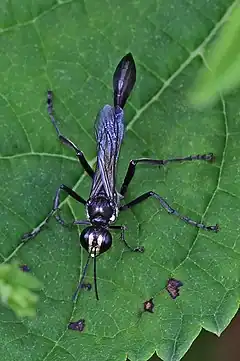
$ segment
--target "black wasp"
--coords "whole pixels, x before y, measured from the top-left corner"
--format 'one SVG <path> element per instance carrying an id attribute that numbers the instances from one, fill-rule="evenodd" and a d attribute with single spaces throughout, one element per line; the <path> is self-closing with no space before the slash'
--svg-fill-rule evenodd
<path id="1" fill-rule="evenodd" d="M 179 158 L 174 158 L 166 160 L 142 159 L 131 160 L 124 180 L 119 193 L 116 189 L 116 167 L 119 154 L 124 135 L 124 114 L 123 109 L 136 81 L 136 69 L 134 60 L 130 52 L 122 58 L 115 71 L 113 77 L 114 106 L 106 105 L 101 109 L 97 117 L 95 126 L 97 145 L 97 162 L 95 171 L 90 166 L 81 150 L 71 141 L 61 134 L 53 114 L 53 96 L 51 91 L 48 91 L 48 98 L 47 100 L 49 116 L 54 126 L 60 141 L 66 145 L 74 149 L 76 155 L 84 169 L 92 179 L 92 185 L 89 198 L 87 201 L 70 188 L 62 184 L 57 190 L 52 209 L 44 221 L 30 233 L 24 235 L 22 239 L 29 239 L 35 237 L 58 209 L 60 198 L 60 192 L 64 191 L 70 196 L 84 205 L 86 210 L 87 220 L 75 220 L 72 224 L 79 225 L 87 225 L 80 235 L 80 243 L 89 254 L 87 261 L 83 270 L 81 279 L 78 287 L 74 295 L 74 301 L 82 286 L 90 258 L 92 256 L 94 263 L 94 280 L 96 297 L 98 300 L 98 295 L 96 279 L 96 257 L 100 254 L 107 251 L 112 246 L 112 237 L 109 229 L 121 230 L 121 239 L 130 250 L 135 251 L 143 252 L 143 247 L 139 247 L 133 248 L 128 245 L 125 239 L 125 225 L 113 225 L 117 218 L 119 211 L 124 211 L 145 200 L 150 197 L 156 198 L 164 209 L 170 214 L 174 214 L 186 222 L 200 228 L 207 230 L 218 231 L 218 226 L 206 226 L 181 215 L 175 210 L 169 206 L 165 200 L 153 191 L 145 193 L 129 203 L 120 206 L 120 204 L 134 175 L 137 163 L 145 163 L 153 165 L 164 165 L 170 162 L 180 162 L 190 160 L 204 160 L 209 161 L 213 160 L 213 153 Z M 65 224 L 64 220 L 58 215 L 54 215 L 60 224 Z"/>

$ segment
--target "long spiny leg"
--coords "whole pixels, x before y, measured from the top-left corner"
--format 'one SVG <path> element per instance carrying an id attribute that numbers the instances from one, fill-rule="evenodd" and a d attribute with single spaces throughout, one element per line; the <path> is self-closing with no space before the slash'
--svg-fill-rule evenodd
<path id="1" fill-rule="evenodd" d="M 122 225 L 121 226 L 115 225 L 113 225 L 109 227 L 110 229 L 121 230 L 121 234 L 120 238 L 128 249 L 134 252 L 142 252 L 140 253 L 144 252 L 144 247 L 131 247 L 127 242 L 125 238 L 125 233 L 126 227 Z"/>
<path id="2" fill-rule="evenodd" d="M 82 151 L 71 141 L 68 138 L 61 134 L 56 121 L 53 114 L 53 95 L 52 91 L 48 91 L 47 96 L 47 108 L 49 116 L 54 127 L 57 133 L 58 137 L 61 142 L 69 147 L 74 149 L 79 160 L 84 169 L 89 175 L 92 179 L 94 176 L 94 172 L 93 170 L 87 161 Z"/>
<path id="3" fill-rule="evenodd" d="M 160 203 L 163 208 L 170 214 L 172 214 L 178 217 L 185 222 L 194 226 L 205 230 L 210 231 L 218 232 L 219 228 L 217 224 L 213 226 L 207 226 L 201 223 L 199 223 L 193 220 L 188 217 L 180 215 L 179 212 L 174 209 L 168 205 L 168 204 L 164 199 L 154 192 L 153 191 L 149 191 L 138 197 L 134 200 L 120 207 L 120 211 L 122 211 L 130 208 L 142 202 L 150 197 L 153 197 L 157 199 Z"/>
<path id="4" fill-rule="evenodd" d="M 42 229 L 46 226 L 50 219 L 59 208 L 60 198 L 60 193 L 61 191 L 65 191 L 68 195 L 72 197 L 79 202 L 85 205 L 86 201 L 80 196 L 70 188 L 62 184 L 57 190 L 54 198 L 53 205 L 52 209 L 42 223 L 32 231 L 23 235 L 22 239 L 27 241 L 28 240 L 35 237 Z M 55 217 L 60 224 L 65 225 L 66 225 L 66 222 L 59 216 L 61 215 L 56 215 Z"/>
<path id="5" fill-rule="evenodd" d="M 136 167 L 139 163 L 147 164 L 159 166 L 160 165 L 165 165 L 172 162 L 176 162 L 191 161 L 196 160 L 213 161 L 214 157 L 213 153 L 207 153 L 209 154 L 197 155 L 192 155 L 185 157 L 172 158 L 165 160 L 159 160 L 144 158 L 133 160 L 130 161 L 127 172 L 122 185 L 121 187 L 120 194 L 123 195 L 125 194 L 130 183 L 135 173 Z"/>

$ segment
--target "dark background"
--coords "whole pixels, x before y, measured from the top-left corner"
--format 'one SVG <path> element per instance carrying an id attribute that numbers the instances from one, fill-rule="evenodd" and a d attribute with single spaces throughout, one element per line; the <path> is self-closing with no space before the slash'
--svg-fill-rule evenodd
<path id="1" fill-rule="evenodd" d="M 220 337 L 203 330 L 195 341 L 190 349 L 187 353 L 183 358 L 182 361 L 239 361 L 240 359 L 239 334 L 240 336 L 240 310 L 227 328 Z M 160 359 L 155 355 L 148 361 L 159 361 Z"/>

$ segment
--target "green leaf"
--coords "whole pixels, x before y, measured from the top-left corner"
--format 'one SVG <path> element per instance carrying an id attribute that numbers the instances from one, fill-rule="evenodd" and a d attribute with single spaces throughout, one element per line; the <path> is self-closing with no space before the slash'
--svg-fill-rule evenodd
<path id="1" fill-rule="evenodd" d="M 240 84 L 240 49 L 239 45 L 240 29 L 240 24 L 239 20 L 240 16 L 240 5 L 238 1 L 236 1 L 236 6 L 223 28 L 215 44 L 211 48 L 206 56 L 206 63 L 199 72 L 193 89 L 190 95 L 191 101 L 196 105 L 200 106 L 207 105 L 212 102 L 216 102 L 220 93 L 227 93 Z"/>
<path id="2" fill-rule="evenodd" d="M 33 289 L 40 289 L 42 285 L 36 278 L 30 274 L 27 274 L 20 270 L 18 264 L 14 263 L 15 264 L 0 264 L 0 300 L 3 305 L 7 306 L 14 311 L 16 315 L 20 317 L 27 316 L 35 316 L 36 308 L 36 304 L 39 297 L 30 290 Z"/>
<path id="3" fill-rule="evenodd" d="M 1 190 L 1 260 L 6 262 L 16 258 L 30 267 L 33 273 L 44 285 L 35 320 L 16 321 L 14 315 L 3 308 L 1 314 L 1 338 L 0 357 L 2 361 L 11 359 L 38 360 L 112 360 L 146 361 L 155 351 L 165 361 L 179 361 L 203 328 L 219 335 L 228 325 L 238 309 L 240 264 L 239 219 L 240 178 L 239 149 L 239 91 L 223 99 L 212 108 L 200 111 L 190 108 L 186 99 L 187 92 L 202 64 L 202 53 L 219 32 L 235 4 L 225 0 L 188 2 L 178 1 L 91 1 L 26 1 L 10 3 L 2 1 L 0 14 L 3 27 L 1 34 L 0 162 Z M 119 162 L 117 184 L 121 185 L 131 158 L 148 157 L 159 159 L 212 152 L 217 156 L 215 164 L 200 161 L 156 167 L 138 166 L 125 199 L 126 203 L 150 189 L 157 192 L 182 214 L 209 225 L 220 224 L 219 234 L 199 230 L 166 213 L 155 200 L 149 200 L 121 214 L 117 223 L 127 225 L 126 239 L 130 245 L 145 246 L 145 254 L 129 253 L 114 232 L 113 247 L 97 259 L 98 285 L 100 300 L 96 302 L 94 291 L 82 290 L 77 303 L 73 305 L 72 298 L 88 255 L 79 245 L 80 229 L 65 229 L 52 219 L 46 229 L 34 239 L 21 245 L 21 236 L 40 224 L 51 209 L 56 189 L 62 182 L 87 199 L 91 188 L 91 180 L 84 172 L 73 152 L 59 142 L 46 110 L 46 90 L 51 89 L 54 93 L 54 105 L 61 132 L 78 145 L 93 166 L 96 159 L 96 146 L 94 132 L 94 121 L 97 113 L 103 105 L 112 103 L 112 74 L 119 60 L 129 51 L 133 53 L 137 68 L 137 84 L 125 109 L 126 133 Z M 86 219 L 84 207 L 68 197 L 62 196 L 61 213 L 65 220 Z M 173 277 L 183 282 L 178 299 L 172 300 L 164 288 L 169 277 Z M 67 329 L 68 322 L 85 319 L 85 329 L 81 333 Z M 142 313 L 143 302 L 154 296 L 155 313 Z M 87 272 L 86 282 L 93 283 L 93 267 L 91 263 Z"/>

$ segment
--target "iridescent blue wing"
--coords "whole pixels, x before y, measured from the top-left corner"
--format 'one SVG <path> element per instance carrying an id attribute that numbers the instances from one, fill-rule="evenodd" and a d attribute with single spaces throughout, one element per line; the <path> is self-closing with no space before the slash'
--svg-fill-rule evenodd
<path id="1" fill-rule="evenodd" d="M 115 187 L 116 171 L 116 167 L 122 141 L 123 141 L 124 129 L 123 108 L 134 86 L 136 79 L 136 67 L 131 53 L 129 53 L 123 57 L 117 66 L 113 76 L 114 107 L 107 105 L 104 106 L 99 113 L 96 120 L 96 124 L 97 154 L 97 165 L 90 195 L 90 198 L 97 196 L 103 193 L 110 199 L 116 199 L 117 197 Z"/>
<path id="2" fill-rule="evenodd" d="M 113 107 L 109 105 L 105 105 L 98 114 L 95 125 L 96 129 L 97 149 L 97 165 L 90 195 L 91 198 L 100 195 L 103 191 L 109 199 L 114 199 L 116 195 L 115 187 L 116 181 L 116 167 L 119 154 L 124 135 L 124 125 L 123 110 L 119 106 Z"/>

